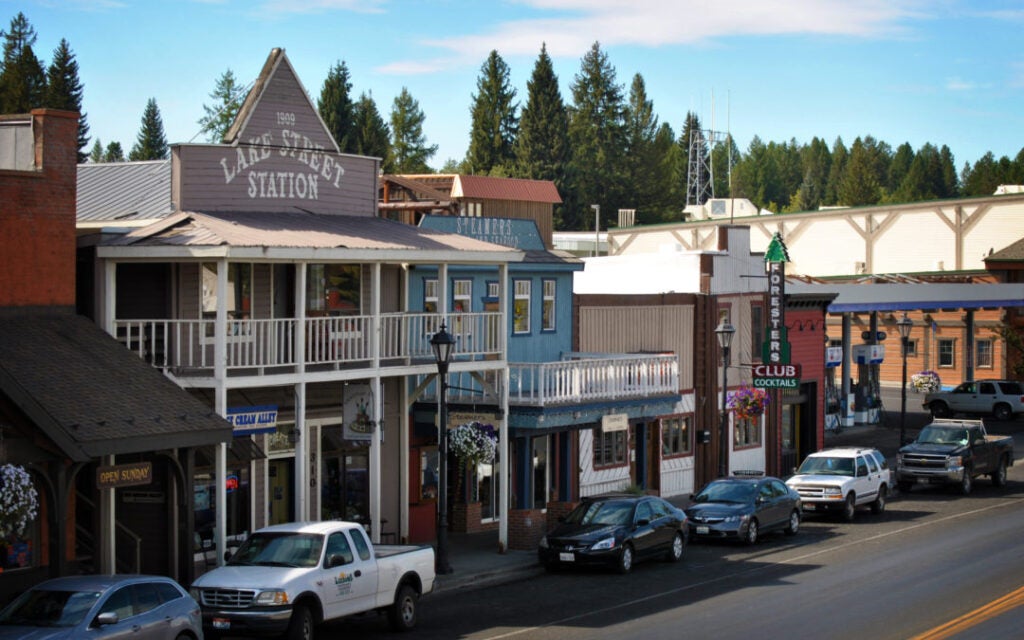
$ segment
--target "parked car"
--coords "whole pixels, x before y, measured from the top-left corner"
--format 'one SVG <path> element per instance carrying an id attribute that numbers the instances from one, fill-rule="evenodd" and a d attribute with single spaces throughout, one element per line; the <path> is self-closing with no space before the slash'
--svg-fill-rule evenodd
<path id="1" fill-rule="evenodd" d="M 1002 486 L 1006 483 L 1007 467 L 1013 465 L 1013 436 L 988 435 L 982 420 L 936 419 L 922 429 L 915 440 L 900 449 L 897 459 L 897 483 L 901 490 L 910 490 L 915 483 L 956 485 L 961 493 L 967 495 L 972 491 L 974 477 L 989 475 L 994 486 Z"/>
<path id="2" fill-rule="evenodd" d="M 172 579 L 161 576 L 135 575 L 80 575 L 55 578 L 41 583 L 24 592 L 0 612 L 0 639 L 66 640 L 117 638 L 129 638 L 141 640 L 204 640 L 200 607 L 187 592 Z"/>
<path id="3" fill-rule="evenodd" d="M 998 420 L 1009 420 L 1016 414 L 1024 413 L 1024 389 L 1020 382 L 1009 380 L 981 380 L 962 383 L 950 391 L 935 391 L 926 395 L 922 405 L 936 418 L 948 418 L 957 413 L 976 415 L 991 415 Z"/>
<path id="4" fill-rule="evenodd" d="M 892 477 L 885 456 L 875 448 L 847 447 L 828 449 L 808 455 L 792 477 L 786 480 L 786 484 L 798 492 L 802 500 L 804 513 L 838 512 L 845 521 L 853 521 L 858 507 L 868 505 L 876 515 L 884 512 L 888 496 L 892 493 Z"/>
<path id="5" fill-rule="evenodd" d="M 435 575 L 434 551 L 430 546 L 408 545 L 372 545 L 361 524 L 342 521 L 325 521 L 273 525 L 253 532 L 223 566 L 201 576 L 191 585 L 191 593 L 201 606 L 204 629 L 208 637 L 274 635 L 312 640 L 320 622 L 371 611 L 385 612 L 393 629 L 402 631 L 414 628 L 419 597 L 433 590 Z"/>
<path id="6" fill-rule="evenodd" d="M 620 573 L 629 573 L 637 560 L 660 556 L 673 563 L 681 559 L 688 537 L 687 519 L 685 513 L 663 499 L 653 496 L 621 495 L 604 495 L 586 498 L 539 541 L 538 556 L 540 563 L 550 571 L 565 566 L 592 565 L 605 565 L 613 567 Z"/>
<path id="7" fill-rule="evenodd" d="M 774 530 L 782 530 L 788 535 L 794 535 L 798 532 L 802 516 L 801 498 L 795 490 L 789 488 L 778 478 L 767 476 L 763 477 L 733 477 L 717 479 L 709 483 L 695 495 L 691 496 L 692 504 L 685 509 L 689 522 L 690 532 L 694 539 L 709 538 L 730 538 L 754 545 L 760 538 L 761 534 Z"/>

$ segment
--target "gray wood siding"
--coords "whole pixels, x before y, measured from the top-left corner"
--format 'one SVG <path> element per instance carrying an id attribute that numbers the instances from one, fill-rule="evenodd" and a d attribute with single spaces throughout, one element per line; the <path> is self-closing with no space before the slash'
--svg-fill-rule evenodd
<path id="1" fill-rule="evenodd" d="M 588 352 L 621 353 L 669 351 L 676 353 L 679 360 L 680 380 L 680 389 L 692 389 L 694 380 L 692 365 L 694 344 L 694 307 L 690 305 L 666 306 L 600 307 L 580 306 L 579 311 L 579 351 Z"/>
<path id="2" fill-rule="evenodd" d="M 300 133 L 309 139 L 312 144 L 324 149 L 335 150 L 337 147 L 308 98 L 305 90 L 290 65 L 283 57 L 274 72 L 238 137 L 240 141 L 248 142 L 272 130 L 286 129 Z M 295 118 L 286 117 L 279 118 L 279 114 L 289 114 Z"/>
<path id="3" fill-rule="evenodd" d="M 382 269 L 381 282 L 381 291 L 382 301 L 381 308 L 382 312 L 396 312 L 403 311 L 403 298 L 401 285 L 402 279 L 402 272 L 398 267 L 390 266 L 384 266 Z"/>

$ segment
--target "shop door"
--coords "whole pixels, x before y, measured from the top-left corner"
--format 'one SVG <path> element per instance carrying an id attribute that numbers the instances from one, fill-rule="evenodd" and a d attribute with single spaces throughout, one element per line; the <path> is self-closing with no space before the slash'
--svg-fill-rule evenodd
<path id="1" fill-rule="evenodd" d="M 647 426 L 648 430 L 648 450 L 647 454 L 648 466 L 648 470 L 646 488 L 651 491 L 660 492 L 661 467 L 661 452 L 660 450 L 662 441 L 660 431 L 660 422 L 654 421 Z"/>
<path id="2" fill-rule="evenodd" d="M 293 498 L 294 490 L 294 458 L 289 458 L 270 460 L 268 464 L 268 524 L 280 524 L 294 521 L 294 502 Z"/>

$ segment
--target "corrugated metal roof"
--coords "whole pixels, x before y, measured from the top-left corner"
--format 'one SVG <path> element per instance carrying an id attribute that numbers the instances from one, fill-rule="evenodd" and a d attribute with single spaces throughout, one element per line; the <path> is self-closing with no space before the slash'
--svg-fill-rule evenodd
<path id="1" fill-rule="evenodd" d="M 450 195 L 420 181 L 408 178 L 403 176 L 391 174 L 386 174 L 379 177 L 380 182 L 390 182 L 406 189 L 413 193 L 420 198 L 439 202 L 448 200 Z"/>
<path id="2" fill-rule="evenodd" d="M 0 332 L 0 390 L 17 405 L 72 459 L 85 460 L 101 455 L 143 452 L 175 447 L 207 445 L 231 440 L 233 427 L 210 408 L 181 388 L 84 317 L 68 313 L 15 312 L 2 313 L 4 331 Z"/>
<path id="3" fill-rule="evenodd" d="M 171 199 L 171 160 L 80 164 L 77 168 L 77 190 L 76 217 L 78 222 L 124 221 L 162 218 L 174 212 L 174 205 Z"/>
<path id="4" fill-rule="evenodd" d="M 452 186 L 451 198 L 472 198 L 537 202 L 556 204 L 562 202 L 554 183 L 550 181 L 480 176 L 457 175 Z"/>
<path id="5" fill-rule="evenodd" d="M 786 292 L 790 294 L 837 293 L 837 297 L 827 309 L 831 313 L 883 311 L 906 311 L 927 309 L 944 310 L 993 308 L 1024 306 L 1024 284 L 942 283 L 910 284 L 846 284 L 840 285 L 796 283 L 787 283 Z"/>
<path id="6" fill-rule="evenodd" d="M 328 215 L 292 211 L 288 212 L 182 212 L 162 221 L 106 242 L 106 246 L 194 246 L 266 247 L 312 249 L 332 248 L 426 251 L 466 251 L 508 253 L 509 248 L 456 234 L 424 229 L 377 217 Z"/>

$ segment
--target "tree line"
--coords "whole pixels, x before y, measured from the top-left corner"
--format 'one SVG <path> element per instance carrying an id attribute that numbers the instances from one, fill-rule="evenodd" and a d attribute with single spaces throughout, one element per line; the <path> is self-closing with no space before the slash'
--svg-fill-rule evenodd
<path id="1" fill-rule="evenodd" d="M 470 142 L 463 160 L 445 160 L 439 172 L 552 180 L 564 200 L 556 209 L 557 230 L 592 230 L 592 205 L 599 205 L 602 229 L 615 224 L 619 209 L 634 209 L 638 225 L 681 220 L 686 203 L 702 203 L 708 196 L 748 198 L 758 207 L 776 212 L 812 211 L 821 207 L 873 205 L 992 194 L 999 184 L 1024 184 L 1024 148 L 1012 159 L 988 154 L 958 171 L 950 148 L 927 143 L 915 150 L 907 142 L 894 147 L 867 134 L 847 145 L 839 136 L 830 144 L 817 136 L 810 141 L 765 142 L 757 136 L 741 151 L 730 136 L 709 138 L 696 113 L 687 112 L 678 136 L 668 122 L 660 122 L 640 73 L 635 74 L 627 87 L 621 84 L 605 50 L 596 41 L 582 58 L 565 99 L 544 44 L 535 61 L 522 105 L 510 80 L 511 70 L 496 50 L 480 66 L 475 92 L 470 96 Z M 379 157 L 385 173 L 432 173 L 430 162 L 437 150 L 422 131 L 426 116 L 406 87 L 395 97 L 386 122 L 368 89 L 355 96 L 346 62 L 339 60 L 328 70 L 316 107 L 342 152 Z M 37 34 L 21 12 L 3 32 L 3 59 L 0 63 L 0 113 L 24 113 L 38 106 L 81 111 L 83 88 L 78 76 L 78 65 L 67 41 L 62 39 L 48 68 L 32 52 Z M 81 115 L 78 140 L 80 162 L 166 159 L 169 150 L 156 100 L 150 97 L 144 109 L 137 138 L 126 159 L 120 142 L 94 140 L 90 153 L 86 114 Z M 231 125 L 248 91 L 229 69 L 218 78 L 198 124 L 210 142 L 220 142 Z M 691 167 L 708 168 L 696 175 Z"/>

